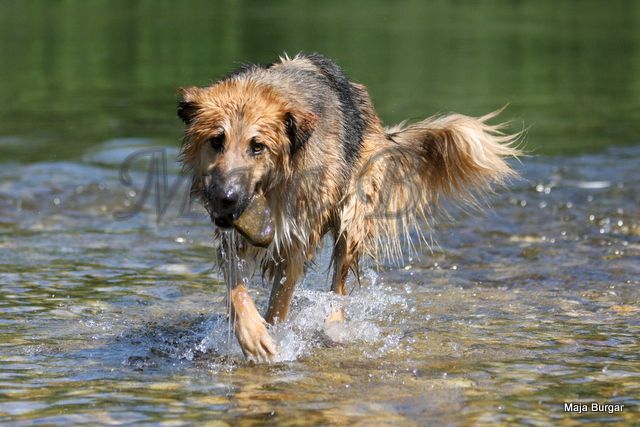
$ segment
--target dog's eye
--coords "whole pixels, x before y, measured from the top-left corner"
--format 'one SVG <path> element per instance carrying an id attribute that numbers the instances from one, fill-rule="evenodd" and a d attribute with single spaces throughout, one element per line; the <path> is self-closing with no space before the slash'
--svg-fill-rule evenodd
<path id="1" fill-rule="evenodd" d="M 250 146 L 252 154 L 254 155 L 258 155 L 262 153 L 263 152 L 265 148 L 264 144 L 261 143 L 256 140 L 256 138 L 252 138 Z"/>
<path id="2" fill-rule="evenodd" d="M 224 132 L 221 133 L 211 138 L 209 142 L 214 151 L 222 151 L 225 139 L 225 135 Z"/>

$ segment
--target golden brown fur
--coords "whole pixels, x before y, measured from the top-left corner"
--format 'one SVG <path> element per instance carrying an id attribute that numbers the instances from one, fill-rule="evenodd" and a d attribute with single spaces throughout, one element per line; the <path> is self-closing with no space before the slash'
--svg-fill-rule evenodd
<path id="1" fill-rule="evenodd" d="M 274 242 L 266 249 L 252 247 L 240 237 L 238 250 L 242 257 L 259 262 L 274 282 L 266 318 L 269 324 L 286 318 L 295 286 L 302 276 L 304 263 L 312 258 L 323 236 L 329 232 L 334 238 L 332 290 L 341 295 L 346 294 L 345 284 L 349 271 L 356 271 L 360 255 L 398 257 L 401 253 L 400 241 L 421 218 L 430 223 L 442 197 L 464 205 L 475 205 L 478 197 L 515 174 L 503 158 L 519 155 L 513 144 L 518 136 L 501 133 L 502 126 L 487 124 L 498 112 L 477 118 L 456 114 L 432 117 L 417 123 L 384 128 L 376 114 L 365 87 L 348 81 L 336 64 L 319 55 L 300 55 L 292 59 L 285 58 L 267 67 L 250 67 L 227 77 L 210 87 L 183 89 L 179 112 L 186 124 L 183 162 L 193 173 L 193 192 L 202 198 L 216 224 L 224 226 L 241 211 L 250 197 L 257 193 L 264 195 L 272 212 L 275 231 Z M 276 352 L 265 327 L 255 319 L 260 317 L 252 304 L 235 307 L 236 333 L 246 356 L 258 360 L 270 360 Z M 224 206 L 228 187 L 233 190 L 232 209 Z"/>

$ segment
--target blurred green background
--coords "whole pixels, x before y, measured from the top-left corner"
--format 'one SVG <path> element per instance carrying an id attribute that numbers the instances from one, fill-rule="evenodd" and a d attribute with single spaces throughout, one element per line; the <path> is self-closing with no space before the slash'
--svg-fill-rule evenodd
<path id="1" fill-rule="evenodd" d="M 614 144 L 631 144 L 640 142 L 640 2 L 628 1 L 388 1 L 268 2 L 250 1 L 0 1 L 0 154 L 2 161 L 78 160 L 96 144 L 119 137 L 147 138 L 159 145 L 178 146 L 182 127 L 175 114 L 177 86 L 206 85 L 241 62 L 272 62 L 281 52 L 317 51 L 335 59 L 353 79 L 368 85 L 380 116 L 388 125 L 407 118 L 416 119 L 438 112 L 455 111 L 478 115 L 510 103 L 502 118 L 512 120 L 514 131 L 530 125 L 527 148 L 540 154 L 574 154 L 595 151 Z"/>

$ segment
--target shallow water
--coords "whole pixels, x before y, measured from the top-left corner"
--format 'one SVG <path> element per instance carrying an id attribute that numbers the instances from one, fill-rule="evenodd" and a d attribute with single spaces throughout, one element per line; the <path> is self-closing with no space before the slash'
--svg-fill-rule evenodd
<path id="1" fill-rule="evenodd" d="M 635 1 L 531 2 L 366 2 L 280 3 L 191 1 L 179 7 L 170 2 L 68 2 L 0 2 L 0 424 L 185 424 L 211 422 L 223 424 L 572 425 L 581 421 L 640 424 L 640 72 L 640 5 Z M 245 363 L 235 340 L 229 341 L 223 277 L 215 267 L 211 226 L 201 209 L 184 204 L 185 182 L 177 178 L 176 158 L 182 125 L 175 116 L 177 87 L 207 84 L 241 61 L 271 62 L 282 51 L 293 52 L 319 51 L 337 60 L 354 79 L 367 85 L 384 123 L 421 118 L 441 110 L 480 115 L 510 103 L 502 116 L 515 132 L 529 126 L 526 147 L 533 155 L 513 164 L 524 177 L 499 190 L 484 213 L 454 213 L 455 220 L 439 224 L 434 235 L 436 243 L 376 270 L 369 264 L 346 302 L 346 326 L 325 331 L 322 322 L 335 300 L 327 292 L 327 248 L 296 294 L 290 320 L 272 330 L 281 351 L 277 362 L 268 366 Z M 562 403 L 592 401 L 625 404 L 622 413 L 565 414 Z M 270 289 L 258 281 L 249 287 L 263 311 Z"/>
<path id="2" fill-rule="evenodd" d="M 637 420 L 640 397 L 640 214 L 639 148 L 612 149 L 602 154 L 577 157 L 533 157 L 518 166 L 524 178 L 511 184 L 511 190 L 498 192 L 487 214 L 456 214 L 457 221 L 441 224 L 436 234 L 438 245 L 407 257 L 401 266 L 387 265 L 377 272 L 369 267 L 346 301 L 347 322 L 342 330 L 323 332 L 323 320 L 332 304 L 326 272 L 326 252 L 296 294 L 291 319 L 273 332 L 281 351 L 278 364 L 257 366 L 243 361 L 235 340 L 228 342 L 223 283 L 220 272 L 213 268 L 213 242 L 205 216 L 195 208 L 190 216 L 181 214 L 174 202 L 159 224 L 151 196 L 142 213 L 126 220 L 115 220 L 111 214 L 137 198 L 119 181 L 118 170 L 108 167 L 115 144 L 109 143 L 83 164 L 49 163 L 6 165 L 0 173 L 0 222 L 4 236 L 0 261 L 5 267 L 0 298 L 0 421 L 65 423 L 73 420 L 94 423 L 221 420 L 231 423 L 241 420 L 306 423 L 384 422 L 395 423 L 493 424 L 555 422 L 568 417 L 561 404 L 566 401 L 598 400 L 623 404 L 628 410 L 615 414 L 572 415 L 571 419 Z M 257 283 L 251 289 L 263 309 L 269 289 Z M 140 184 L 145 175 L 143 164 L 131 176 Z M 139 149 L 145 141 L 135 141 L 130 148 Z"/>

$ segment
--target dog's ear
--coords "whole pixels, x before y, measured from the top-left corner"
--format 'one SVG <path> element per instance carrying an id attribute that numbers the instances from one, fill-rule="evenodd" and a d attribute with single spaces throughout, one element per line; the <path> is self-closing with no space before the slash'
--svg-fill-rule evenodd
<path id="1" fill-rule="evenodd" d="M 191 87 L 187 88 L 179 88 L 179 95 L 180 97 L 178 105 L 177 114 L 182 120 L 185 124 L 189 125 L 193 120 L 199 108 L 196 99 L 196 95 L 199 89 L 195 87 Z"/>
<path id="2" fill-rule="evenodd" d="M 317 118 L 313 113 L 307 112 L 299 112 L 287 112 L 285 116 L 285 122 L 287 135 L 290 141 L 290 155 L 292 156 L 304 146 L 311 136 L 313 132 Z"/>

